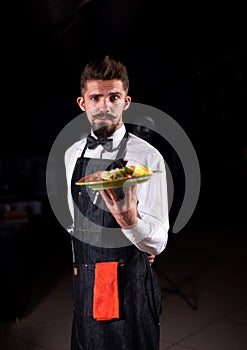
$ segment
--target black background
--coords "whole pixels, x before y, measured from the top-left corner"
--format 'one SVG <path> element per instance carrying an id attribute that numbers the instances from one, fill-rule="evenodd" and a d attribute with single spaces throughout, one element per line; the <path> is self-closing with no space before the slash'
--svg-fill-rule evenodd
<path id="1" fill-rule="evenodd" d="M 219 6 L 206 2 L 196 6 L 182 5 L 178 3 L 173 5 L 160 1 L 66 0 L 25 0 L 2 5 L 1 78 L 0 191 L 2 204 L 25 200 L 37 200 L 43 203 L 42 217 L 31 220 L 27 244 L 22 242 L 19 248 L 20 257 L 15 254 L 9 245 L 2 260 L 9 265 L 10 253 L 13 265 L 32 263 L 32 271 L 42 270 L 48 261 L 71 261 L 69 235 L 61 227 L 54 216 L 47 197 L 45 178 L 47 158 L 54 141 L 59 133 L 70 121 L 81 113 L 76 103 L 76 98 L 80 93 L 79 84 L 81 69 L 93 58 L 107 54 L 121 60 L 128 67 L 132 101 L 153 106 L 168 114 L 179 123 L 190 139 L 196 151 L 201 169 L 201 191 L 196 209 L 184 230 L 192 228 L 198 229 L 198 233 L 207 230 L 209 234 L 246 229 L 245 221 L 247 185 L 246 103 L 247 99 L 246 70 L 247 49 L 245 12 L 237 3 Z M 148 140 L 162 152 L 172 172 L 175 188 L 174 201 L 170 214 L 171 228 L 181 205 L 184 191 L 183 169 L 179 158 L 167 143 L 154 133 Z"/>
<path id="2" fill-rule="evenodd" d="M 190 222 L 191 225 L 214 226 L 225 229 L 245 226 L 244 207 L 246 195 L 246 131 L 245 127 L 247 90 L 246 81 L 246 27 L 243 9 L 236 4 L 220 7 L 206 3 L 196 7 L 158 2 L 97 0 L 86 1 L 72 0 L 28 1 L 14 3 L 3 11 L 2 46 L 2 82 L 1 153 L 1 193 L 5 195 L 10 193 L 20 199 L 37 198 L 46 202 L 45 171 L 47 157 L 55 139 L 64 126 L 81 113 L 75 101 L 79 93 L 80 72 L 86 63 L 93 58 L 107 54 L 121 60 L 128 67 L 130 80 L 130 93 L 133 101 L 153 106 L 162 110 L 176 120 L 188 135 L 197 153 L 201 169 L 201 191 L 198 204 Z M 181 204 L 184 187 L 183 171 L 179 158 L 162 139 L 154 135 L 149 139 L 164 155 L 171 169 L 175 184 L 175 197 L 171 215 L 172 223 Z"/>

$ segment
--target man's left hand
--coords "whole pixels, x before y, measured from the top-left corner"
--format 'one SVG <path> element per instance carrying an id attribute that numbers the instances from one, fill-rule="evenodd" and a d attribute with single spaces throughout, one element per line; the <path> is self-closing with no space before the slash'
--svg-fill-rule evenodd
<path id="1" fill-rule="evenodd" d="M 151 266 L 154 262 L 155 256 L 156 255 L 148 255 L 148 258 Z"/>

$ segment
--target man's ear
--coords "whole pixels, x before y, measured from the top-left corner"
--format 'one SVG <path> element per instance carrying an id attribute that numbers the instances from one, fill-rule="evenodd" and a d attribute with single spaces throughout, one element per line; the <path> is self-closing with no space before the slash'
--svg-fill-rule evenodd
<path id="1" fill-rule="evenodd" d="M 85 111 L 85 107 L 84 98 L 80 96 L 80 97 L 77 98 L 77 103 L 79 106 L 81 110 Z"/>
<path id="2" fill-rule="evenodd" d="M 131 97 L 130 96 L 126 96 L 125 103 L 124 111 L 125 109 L 126 111 L 129 107 L 131 102 Z"/>

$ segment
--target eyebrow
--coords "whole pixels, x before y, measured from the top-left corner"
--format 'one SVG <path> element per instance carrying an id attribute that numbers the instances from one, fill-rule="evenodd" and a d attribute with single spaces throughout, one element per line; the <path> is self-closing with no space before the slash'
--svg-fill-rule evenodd
<path id="1" fill-rule="evenodd" d="M 89 95 L 90 99 L 92 97 L 99 97 L 104 95 L 100 93 L 94 93 Z M 111 92 L 110 91 L 109 96 L 116 95 L 120 95 L 121 97 L 121 92 L 117 91 L 113 92 Z"/>

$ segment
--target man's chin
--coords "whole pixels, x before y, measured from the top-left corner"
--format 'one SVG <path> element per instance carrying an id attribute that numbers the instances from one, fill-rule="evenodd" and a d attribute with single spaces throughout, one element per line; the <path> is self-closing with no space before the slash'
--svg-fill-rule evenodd
<path id="1" fill-rule="evenodd" d="M 94 132 L 97 137 L 101 139 L 104 139 L 109 137 L 112 136 L 112 135 L 116 129 L 116 125 L 118 124 L 99 123 L 101 124 L 94 125 Z"/>
<path id="2" fill-rule="evenodd" d="M 100 120 L 96 123 L 94 123 L 94 126 L 96 130 L 101 128 L 104 127 L 109 128 L 113 126 L 111 125 L 114 125 L 113 121 L 108 119 L 102 119 Z"/>

